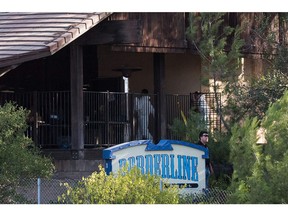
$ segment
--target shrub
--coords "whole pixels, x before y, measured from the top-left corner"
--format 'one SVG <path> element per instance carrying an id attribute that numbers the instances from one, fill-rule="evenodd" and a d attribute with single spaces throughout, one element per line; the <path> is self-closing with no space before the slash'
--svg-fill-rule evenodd
<path id="1" fill-rule="evenodd" d="M 197 143 L 198 141 L 198 136 L 200 131 L 203 130 L 207 130 L 207 127 L 205 122 L 201 114 L 196 112 L 192 110 L 190 110 L 187 116 L 187 118 L 181 111 L 182 115 L 182 119 L 177 118 L 173 119 L 173 123 L 170 127 L 170 129 L 174 137 L 175 136 L 181 140 L 193 143 Z"/>
<path id="2" fill-rule="evenodd" d="M 178 137 L 178 139 L 192 143 L 198 143 L 199 138 L 198 137 L 200 130 L 207 130 L 210 132 L 209 143 L 208 143 L 212 164 L 214 165 L 214 169 L 215 175 L 211 175 L 209 179 L 209 185 L 212 187 L 226 189 L 230 183 L 232 172 L 232 166 L 229 162 L 229 158 L 230 152 L 229 144 L 230 134 L 222 132 L 218 130 L 209 131 L 201 113 L 198 113 L 192 110 L 191 109 L 187 116 L 187 118 L 183 113 L 182 119 L 176 118 L 173 121 L 173 123 L 170 127 L 172 134 Z"/>
<path id="3" fill-rule="evenodd" d="M 68 186 L 70 185 L 66 183 L 67 192 L 58 197 L 59 203 L 82 204 L 177 204 L 179 199 L 179 189 L 173 186 L 160 189 L 160 185 L 165 183 L 159 176 L 151 175 L 144 175 L 136 166 L 129 170 L 127 166 L 121 169 L 116 173 L 106 174 L 104 169 L 100 164 L 99 168 L 99 172 L 94 172 L 89 177 L 81 179 L 75 187 Z"/>

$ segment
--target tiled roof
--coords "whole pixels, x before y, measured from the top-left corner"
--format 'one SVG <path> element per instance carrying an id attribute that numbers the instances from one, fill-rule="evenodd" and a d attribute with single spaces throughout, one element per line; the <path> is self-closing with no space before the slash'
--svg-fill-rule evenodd
<path id="1" fill-rule="evenodd" d="M 90 13 L 24 13 L 8 12 L 6 13 L 0 13 L 0 68 L 19 64 L 23 62 L 48 56 L 53 54 L 77 38 L 96 25 L 112 13 L 104 13 L 100 12 Z"/>

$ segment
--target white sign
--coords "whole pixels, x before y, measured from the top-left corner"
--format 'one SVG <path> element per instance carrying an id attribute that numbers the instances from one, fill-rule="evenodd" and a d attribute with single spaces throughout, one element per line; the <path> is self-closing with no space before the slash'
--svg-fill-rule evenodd
<path id="1" fill-rule="evenodd" d="M 120 144 L 103 150 L 103 157 L 105 160 L 105 170 L 108 175 L 111 171 L 115 173 L 128 162 L 130 168 L 136 166 L 140 169 L 143 174 L 148 174 L 148 173 L 160 176 L 171 184 L 182 186 L 186 185 L 186 190 L 193 192 L 198 192 L 205 188 L 206 182 L 207 181 L 205 173 L 205 161 L 209 156 L 207 149 L 199 145 L 182 141 L 174 140 L 161 140 L 158 144 L 154 144 L 151 140 L 139 140 Z"/>

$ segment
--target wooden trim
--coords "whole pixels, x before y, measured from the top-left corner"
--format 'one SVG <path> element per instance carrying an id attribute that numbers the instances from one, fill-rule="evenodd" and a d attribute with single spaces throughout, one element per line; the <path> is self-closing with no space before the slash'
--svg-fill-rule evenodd
<path id="1" fill-rule="evenodd" d="M 79 151 L 79 153 L 75 159 L 83 159 L 83 156 L 79 150 L 84 149 L 84 131 L 83 108 L 83 51 L 82 47 L 77 44 L 73 42 L 70 46 L 70 76 L 71 85 L 70 83 L 71 93 L 71 142 L 72 150 Z"/>
<path id="2" fill-rule="evenodd" d="M 85 45 L 109 44 L 124 44 L 139 43 L 142 41 L 142 37 L 141 26 L 140 22 L 136 20 L 118 20 L 114 21 L 108 21 L 100 23 L 85 34 L 85 37 L 79 38 L 79 43 Z"/>
<path id="3" fill-rule="evenodd" d="M 187 48 L 185 47 L 151 47 L 138 46 L 126 45 L 128 46 L 122 45 L 113 45 L 111 48 L 112 51 L 132 52 L 139 52 L 156 53 L 185 53 L 187 52 Z"/>

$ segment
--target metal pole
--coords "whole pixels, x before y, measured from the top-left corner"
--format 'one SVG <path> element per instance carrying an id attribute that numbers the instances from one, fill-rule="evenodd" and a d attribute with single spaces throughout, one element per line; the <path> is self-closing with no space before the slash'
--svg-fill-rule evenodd
<path id="1" fill-rule="evenodd" d="M 126 120 L 127 122 L 125 123 L 124 132 L 124 140 L 125 142 L 129 141 L 130 134 L 129 127 L 129 120 L 130 122 L 129 115 L 129 78 L 123 76 L 124 84 L 124 92 L 126 96 Z"/>
<path id="2" fill-rule="evenodd" d="M 40 202 L 41 198 L 40 187 L 41 183 L 41 179 L 39 177 L 37 180 L 37 184 L 38 188 L 37 186 L 38 190 L 38 204 L 41 204 L 41 200 Z"/>

